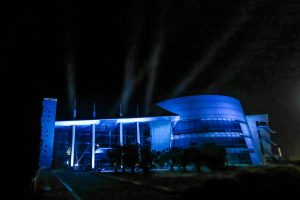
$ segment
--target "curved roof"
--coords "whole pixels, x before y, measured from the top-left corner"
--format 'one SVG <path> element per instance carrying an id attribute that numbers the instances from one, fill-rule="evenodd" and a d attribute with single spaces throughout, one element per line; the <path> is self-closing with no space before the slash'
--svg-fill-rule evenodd
<path id="1" fill-rule="evenodd" d="M 188 96 L 166 100 L 161 102 L 157 103 L 158 106 L 164 109 L 179 115 L 182 117 L 190 117 L 211 118 L 227 118 L 237 120 L 245 121 L 245 117 L 240 101 L 235 98 L 227 96 L 219 95 L 195 95 L 193 96 Z"/>

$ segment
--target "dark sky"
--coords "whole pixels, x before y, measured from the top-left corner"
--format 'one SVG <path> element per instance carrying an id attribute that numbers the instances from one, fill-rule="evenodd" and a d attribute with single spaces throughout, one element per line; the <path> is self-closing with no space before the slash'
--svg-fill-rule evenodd
<path id="1" fill-rule="evenodd" d="M 152 115 L 161 113 L 154 107 L 155 103 L 172 97 L 199 94 L 224 94 L 240 99 L 246 114 L 268 113 L 271 127 L 278 132 L 273 139 L 279 144 L 285 156 L 300 157 L 300 70 L 300 2 L 296 0 L 240 0 L 210 0 L 206 1 L 192 0 L 177 1 L 161 0 L 101 1 L 97 4 L 81 2 L 77 3 L 65 0 L 58 3 L 40 1 L 36 2 L 11 3 L 1 7 L 7 11 L 2 19 L 1 58 L 2 74 L 9 80 L 4 83 L 6 98 L 16 110 L 11 117 L 21 117 L 20 130 L 20 139 L 26 152 L 33 152 L 30 164 L 34 170 L 38 150 L 41 107 L 43 97 L 58 97 L 58 108 L 57 119 L 71 119 L 70 103 L 76 96 L 78 109 L 78 117 L 84 119 L 91 117 L 92 101 L 96 101 L 98 118 L 117 117 L 119 102 L 122 102 L 124 116 L 134 116 L 138 105 L 141 115 Z M 23 99 L 21 104 L 17 98 Z"/>

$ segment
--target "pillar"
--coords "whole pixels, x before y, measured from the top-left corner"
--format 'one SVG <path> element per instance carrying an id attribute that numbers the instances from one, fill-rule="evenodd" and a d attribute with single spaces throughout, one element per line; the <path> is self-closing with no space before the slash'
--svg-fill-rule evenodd
<path id="1" fill-rule="evenodd" d="M 120 145 L 123 146 L 123 125 L 121 121 L 120 123 L 120 132 L 119 130 L 120 134 Z"/>
<path id="2" fill-rule="evenodd" d="M 140 125 L 138 120 L 137 122 L 137 138 L 138 150 L 138 154 L 139 164 L 141 161 L 141 146 L 140 131 Z"/>
<path id="3" fill-rule="evenodd" d="M 75 166 L 74 165 L 74 160 L 75 146 L 75 125 L 72 125 L 72 141 L 71 156 L 71 167 Z"/>
<path id="4" fill-rule="evenodd" d="M 96 168 L 95 167 L 95 124 L 93 124 L 92 127 L 92 169 Z"/>
<path id="5" fill-rule="evenodd" d="M 112 143 L 111 138 L 111 129 L 109 132 L 109 147 L 111 147 L 111 141 Z"/>
<path id="6" fill-rule="evenodd" d="M 139 146 L 141 142 L 140 137 L 140 128 L 139 121 L 137 121 L 137 142 Z"/>

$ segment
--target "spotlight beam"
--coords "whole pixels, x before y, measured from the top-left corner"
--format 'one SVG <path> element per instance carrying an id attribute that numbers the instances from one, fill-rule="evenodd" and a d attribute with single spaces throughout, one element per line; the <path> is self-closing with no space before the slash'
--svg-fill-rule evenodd
<path id="1" fill-rule="evenodd" d="M 157 45 L 156 44 L 151 54 L 149 59 L 148 70 L 148 79 L 145 97 L 144 104 L 144 111 L 145 115 L 148 115 L 150 110 L 150 105 L 152 101 L 155 83 L 156 82 L 157 70 L 159 63 L 160 58 L 163 46 L 162 43 L 161 38 Z"/>
<path id="2" fill-rule="evenodd" d="M 223 35 L 221 40 L 217 40 L 211 45 L 205 58 L 202 60 L 195 63 L 193 68 L 188 73 L 186 76 L 170 94 L 169 97 L 172 98 L 181 95 L 195 80 L 207 67 L 208 65 L 212 63 L 215 57 L 217 56 L 220 49 L 225 47 L 230 39 L 234 36 L 235 33 L 239 26 L 243 24 L 249 19 L 250 15 L 249 13 L 256 7 L 255 2 L 250 1 L 246 7 L 246 8 L 242 14 L 232 26 Z"/>
<path id="3" fill-rule="evenodd" d="M 114 105 L 110 113 L 111 114 L 115 113 L 118 108 L 118 105 L 121 103 L 123 110 L 123 111 L 125 114 L 128 106 L 128 103 L 133 92 L 135 83 L 134 84 L 133 75 L 135 63 L 136 57 L 135 59 L 136 45 L 134 45 L 129 52 L 125 65 L 124 70 L 124 77 L 123 86 L 120 98 L 119 99 Z"/>
<path id="4" fill-rule="evenodd" d="M 145 69 L 140 70 L 137 75 L 134 75 L 134 71 L 136 59 L 135 52 L 135 48 L 132 48 L 130 52 L 124 68 L 125 72 L 124 73 L 124 82 L 122 91 L 121 95 L 115 103 L 113 107 L 110 112 L 110 116 L 117 112 L 120 102 L 122 105 L 122 112 L 125 113 L 128 108 L 128 105 L 133 94 L 136 88 L 136 86 L 142 79 L 145 73 Z"/>
<path id="5" fill-rule="evenodd" d="M 148 80 L 146 88 L 146 92 L 144 102 L 144 115 L 148 115 L 150 111 L 150 107 L 152 102 L 154 89 L 157 76 L 157 70 L 161 56 L 163 50 L 164 42 L 163 34 L 165 30 L 164 27 L 165 24 L 168 11 L 168 5 L 164 2 L 160 2 L 162 3 L 158 6 L 160 7 L 160 12 L 157 19 L 158 21 L 157 27 L 155 32 L 154 33 L 154 44 L 153 48 L 149 57 L 148 64 L 147 69 L 148 67 Z"/>
<path id="6" fill-rule="evenodd" d="M 243 52 L 241 56 L 239 56 L 243 59 L 239 59 L 237 60 L 227 68 L 226 69 L 223 73 L 222 71 L 222 76 L 218 77 L 218 79 L 217 80 L 213 80 L 205 89 L 206 92 L 213 92 L 217 90 L 223 85 L 229 81 L 233 79 L 232 78 L 245 68 L 246 64 L 250 62 L 259 52 L 255 51 L 254 51 L 256 47 L 256 44 L 254 44 L 249 47 L 250 50 Z"/>
<path id="7" fill-rule="evenodd" d="M 124 82 L 121 97 L 121 103 L 123 108 L 123 112 L 126 113 L 128 106 L 128 104 L 132 95 L 134 88 L 134 83 L 133 78 L 134 74 L 134 70 L 136 63 L 136 58 L 135 54 L 136 50 L 135 51 L 136 47 L 133 47 L 130 52 L 129 57 L 125 65 L 124 80 Z"/>
<path id="8" fill-rule="evenodd" d="M 122 111 L 125 115 L 128 108 L 129 103 L 135 88 L 136 83 L 136 79 L 138 79 L 139 79 L 142 74 L 142 73 L 138 74 L 136 78 L 134 72 L 136 67 L 137 57 L 137 53 L 138 43 L 140 39 L 141 33 L 142 30 L 141 25 L 144 19 L 143 18 L 142 12 L 143 6 L 140 2 L 139 4 L 138 2 L 137 7 L 132 8 L 133 10 L 132 16 L 134 20 L 134 24 L 131 28 L 131 32 L 129 40 L 129 52 L 125 62 L 124 71 L 124 78 L 123 85 L 121 93 L 121 95 L 115 103 L 110 112 L 109 111 L 110 115 L 115 114 L 120 104 L 122 105 Z"/>
<path id="9" fill-rule="evenodd" d="M 70 7 L 69 2 L 65 1 L 64 8 L 65 11 L 64 24 L 65 25 L 63 34 L 64 40 L 64 45 L 63 43 L 64 51 L 64 60 L 66 68 L 66 78 L 67 82 L 66 86 L 69 105 L 69 112 L 72 113 L 74 100 L 76 99 L 76 93 L 75 76 L 75 72 L 74 67 L 75 63 L 74 56 L 74 51 L 72 43 L 71 30 L 71 16 L 69 8 Z"/>

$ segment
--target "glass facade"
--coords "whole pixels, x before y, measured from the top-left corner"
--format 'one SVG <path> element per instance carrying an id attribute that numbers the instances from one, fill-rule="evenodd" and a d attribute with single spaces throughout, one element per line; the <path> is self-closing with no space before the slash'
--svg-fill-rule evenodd
<path id="1" fill-rule="evenodd" d="M 198 145 L 200 146 L 207 143 L 213 143 L 217 145 L 225 147 L 227 150 L 227 157 L 229 164 L 251 164 L 251 159 L 239 121 L 230 120 L 224 119 L 207 120 L 199 119 L 194 119 L 192 120 L 184 120 L 176 122 L 173 128 L 173 132 L 172 147 L 177 147 L 186 148 L 192 145 Z"/>
<path id="2" fill-rule="evenodd" d="M 120 123 L 107 123 L 104 125 L 96 125 L 95 128 L 95 166 L 96 168 L 101 165 L 109 163 L 109 160 L 106 154 L 106 150 L 113 148 L 117 145 L 120 145 Z M 92 140 L 92 125 L 88 126 L 76 126 L 75 142 L 75 146 L 74 151 L 75 152 L 74 159 L 75 166 L 79 166 L 80 169 L 86 170 L 91 168 Z M 69 125 L 69 127 L 58 128 L 55 132 L 54 139 L 54 144 L 53 167 L 56 168 L 64 167 L 69 165 L 71 157 L 72 137 L 72 129 Z M 124 123 L 123 126 L 123 137 L 124 145 L 129 144 L 137 144 L 137 123 Z M 150 128 L 148 124 L 139 122 L 140 131 L 141 145 L 145 147 L 151 148 L 151 139 Z"/>
<path id="3" fill-rule="evenodd" d="M 57 130 L 55 131 L 54 140 L 54 145 L 53 166 L 54 168 L 58 168 L 66 166 L 70 163 L 71 147 L 71 141 L 72 137 L 71 128 L 64 128 L 64 130 Z"/>
<path id="4" fill-rule="evenodd" d="M 242 132 L 240 125 L 240 123 L 236 121 L 226 120 L 207 120 L 196 119 L 192 120 L 188 120 L 182 121 L 177 122 L 173 129 L 173 134 L 175 135 L 179 134 L 194 133 L 216 132 Z"/>

